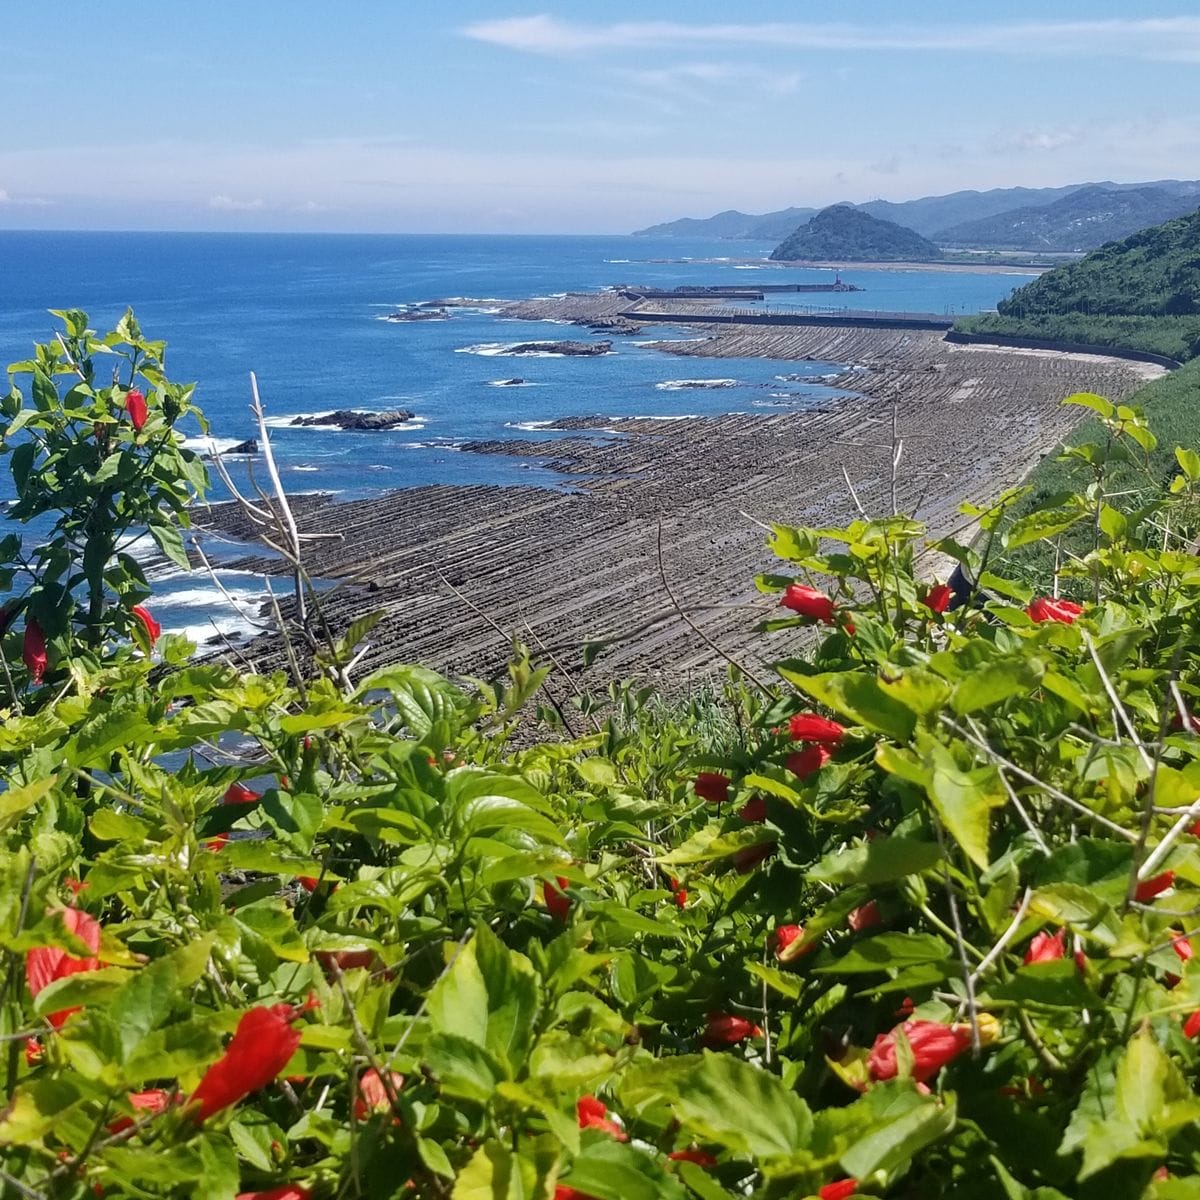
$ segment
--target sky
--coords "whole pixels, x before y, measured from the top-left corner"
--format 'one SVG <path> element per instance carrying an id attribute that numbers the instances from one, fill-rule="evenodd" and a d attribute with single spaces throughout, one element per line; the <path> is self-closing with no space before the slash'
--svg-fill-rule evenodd
<path id="1" fill-rule="evenodd" d="M 622 233 L 655 222 L 734 208 L 757 213 L 794 205 L 918 197 L 965 189 L 1200 176 L 1200 5 L 1110 0 L 856 0 L 839 4 L 809 0 L 706 0 L 485 3 L 480 0 L 209 0 L 188 4 L 125 0 L 115 9 L 60 3 L 51 25 L 39 0 L 0 2 L 0 228 L 472 233 Z"/>

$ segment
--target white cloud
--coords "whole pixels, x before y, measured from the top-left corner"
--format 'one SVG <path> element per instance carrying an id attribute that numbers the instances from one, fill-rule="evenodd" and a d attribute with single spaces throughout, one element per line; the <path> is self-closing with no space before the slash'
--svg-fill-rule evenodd
<path id="1" fill-rule="evenodd" d="M 783 22 L 706 24 L 660 21 L 634 21 L 609 24 L 586 24 L 544 15 L 483 20 L 464 27 L 461 32 L 472 39 L 518 51 L 556 56 L 613 50 L 693 47 L 699 45 L 780 47 L 828 50 L 941 50 L 1086 56 L 1106 55 L 1186 62 L 1200 58 L 1200 18 L 1180 17 L 1062 21 L 1033 21 L 969 25 L 873 26 L 844 23 L 797 23 Z"/>
<path id="2" fill-rule="evenodd" d="M 1027 129 L 1008 132 L 994 139 L 992 148 L 1000 152 L 1011 151 L 1025 152 L 1029 151 L 1052 152 L 1079 145 L 1084 139 L 1082 133 L 1068 129 L 1048 130 Z"/>
<path id="3" fill-rule="evenodd" d="M 13 196 L 8 190 L 0 187 L 0 205 L 4 205 L 16 207 L 45 207 L 53 205 L 54 201 L 45 198 L 28 196 L 24 197 Z"/>
<path id="4" fill-rule="evenodd" d="M 208 207 L 215 210 L 233 212 L 242 212 L 263 210 L 266 206 L 265 202 L 260 198 L 249 200 L 236 199 L 224 194 L 218 194 L 211 197 L 208 202 Z"/>

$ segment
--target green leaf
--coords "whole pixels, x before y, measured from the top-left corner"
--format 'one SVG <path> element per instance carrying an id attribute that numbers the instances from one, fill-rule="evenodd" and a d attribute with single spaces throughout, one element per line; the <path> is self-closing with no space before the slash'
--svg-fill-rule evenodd
<path id="1" fill-rule="evenodd" d="M 165 556 L 185 571 L 191 571 L 191 564 L 188 558 L 181 530 L 177 524 L 162 518 L 151 519 L 149 531 L 153 539 Z"/>
<path id="2" fill-rule="evenodd" d="M 847 1174 L 859 1178 L 871 1176 L 876 1172 L 890 1174 L 906 1167 L 920 1151 L 952 1130 L 957 1119 L 954 1094 L 945 1095 L 937 1100 L 921 1097 L 906 1083 L 894 1082 L 877 1086 L 854 1106 L 863 1105 L 870 1110 L 875 1120 L 869 1132 L 856 1138 L 852 1146 L 842 1154 L 840 1162 Z"/>
<path id="3" fill-rule="evenodd" d="M 972 861 L 981 869 L 986 869 L 989 863 L 988 840 L 991 809 L 1005 806 L 1007 796 L 995 766 L 987 765 L 968 771 L 959 768 L 948 750 L 936 743 L 930 746 L 932 770 L 927 787 L 928 795 L 946 829 Z"/>
<path id="4" fill-rule="evenodd" d="M 452 1194 L 453 1200 L 535 1200 L 538 1179 L 536 1166 L 528 1160 L 518 1156 L 498 1142 L 489 1141 L 480 1146 L 468 1163 L 458 1175 Z"/>
<path id="5" fill-rule="evenodd" d="M 1180 469 L 1188 480 L 1192 482 L 1200 481 L 1200 454 L 1193 449 L 1182 447 L 1176 447 L 1174 453 Z"/>
<path id="6" fill-rule="evenodd" d="M 800 691 L 858 724 L 902 742 L 910 739 L 915 723 L 915 715 L 907 706 L 885 692 L 876 678 L 858 671 L 806 675 L 783 664 L 776 664 L 777 672 Z"/>
<path id="7" fill-rule="evenodd" d="M 885 837 L 862 843 L 846 850 L 835 851 L 822 858 L 808 873 L 809 881 L 838 884 L 875 884 L 891 882 L 926 870 L 938 863 L 942 856 L 939 846 L 935 843 L 902 837 Z"/>
<path id="8" fill-rule="evenodd" d="M 594 1200 L 686 1200 L 686 1192 L 674 1176 L 666 1172 L 661 1165 L 643 1151 L 604 1135 L 596 1135 L 574 1160 L 569 1173 L 562 1181 Z"/>
<path id="9" fill-rule="evenodd" d="M 857 943 L 835 963 L 816 969 L 818 973 L 840 974 L 881 972 L 917 964 L 943 961 L 951 956 L 951 948 L 942 938 L 929 934 L 888 933 L 869 938 Z"/>
<path id="10" fill-rule="evenodd" d="M 707 1052 L 684 1073 L 670 1075 L 663 1084 L 670 1092 L 675 1119 L 702 1141 L 715 1142 L 739 1154 L 746 1154 L 761 1158 L 784 1157 L 807 1146 L 813 1131 L 812 1114 L 804 1101 L 775 1076 L 732 1056 Z"/>
<path id="11" fill-rule="evenodd" d="M 9 788 L 0 794 L 0 832 L 8 828 L 48 794 L 58 781 L 55 775 L 23 785 Z"/>
<path id="12" fill-rule="evenodd" d="M 1082 392 L 1073 394 L 1065 398 L 1061 403 L 1065 405 L 1081 406 L 1089 409 L 1105 419 L 1112 418 L 1117 408 L 1106 398 L 1094 393 Z"/>
<path id="13" fill-rule="evenodd" d="M 423 1049 L 422 1058 L 438 1081 L 442 1092 L 447 1096 L 485 1105 L 491 1100 L 497 1085 L 504 1077 L 504 1069 L 485 1048 L 469 1038 L 450 1033 L 438 1032 L 428 1038 Z"/>
<path id="14" fill-rule="evenodd" d="M 1015 656 L 988 662 L 975 669 L 955 686 L 951 703 L 956 714 L 961 716 L 986 708 L 1015 696 L 1027 696 L 1035 689 L 1043 676 L 1044 666 L 1039 660 Z"/>

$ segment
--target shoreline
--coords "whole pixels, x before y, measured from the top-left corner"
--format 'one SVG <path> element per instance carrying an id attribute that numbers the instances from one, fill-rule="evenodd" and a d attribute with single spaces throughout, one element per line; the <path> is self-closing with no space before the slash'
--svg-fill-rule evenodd
<path id="1" fill-rule="evenodd" d="M 665 421 L 624 418 L 619 437 L 605 437 L 602 396 L 595 419 L 550 421 L 547 433 L 569 433 L 545 446 L 574 484 L 568 493 L 521 487 L 439 485 L 391 492 L 374 499 L 338 502 L 328 497 L 295 498 L 296 517 L 302 532 L 341 531 L 343 538 L 311 541 L 306 564 L 311 575 L 344 584 L 322 600 L 335 629 L 377 608 L 385 611 L 357 670 L 413 661 L 454 674 L 485 674 L 504 665 L 513 631 L 534 649 L 547 648 L 575 674 L 584 642 L 613 635 L 622 638 L 589 668 L 589 681 L 633 677 L 678 689 L 719 672 L 726 664 L 710 643 L 752 667 L 795 650 L 796 633 L 756 634 L 753 626 L 778 611 L 775 598 L 758 594 L 752 576 L 775 568 L 759 523 L 842 524 L 856 516 L 842 469 L 868 512 L 891 511 L 891 417 L 894 404 L 904 452 L 897 484 L 898 506 L 929 525 L 931 539 L 963 526 L 960 501 L 988 502 L 1019 479 L 1074 426 L 1084 410 L 1060 405 L 1072 391 L 1094 391 L 1120 401 L 1154 369 L 1109 357 L 952 346 L 930 331 L 788 326 L 701 325 L 699 340 L 655 340 L 656 350 L 684 357 L 765 357 L 781 362 L 821 359 L 853 367 L 822 383 L 845 394 L 806 401 L 800 388 L 792 408 Z M 604 296 L 582 293 L 513 306 L 540 319 L 593 320 Z M 239 649 L 262 669 L 287 665 L 279 640 L 259 640 Z M 202 523 L 252 541 L 253 531 L 237 512 L 215 507 Z M 528 455 L 529 440 L 500 438 L 467 452 Z M 252 554 L 228 565 L 279 574 L 279 562 Z M 672 594 L 704 635 L 699 637 L 675 610 Z"/>

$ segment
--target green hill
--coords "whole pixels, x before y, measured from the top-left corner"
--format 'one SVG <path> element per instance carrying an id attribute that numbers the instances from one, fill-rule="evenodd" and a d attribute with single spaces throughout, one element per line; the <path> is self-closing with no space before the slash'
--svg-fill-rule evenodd
<path id="1" fill-rule="evenodd" d="M 1184 361 L 1200 354 L 1200 215 L 1198 211 L 1137 232 L 1124 240 L 1108 243 L 1077 262 L 1051 270 L 998 304 L 997 315 L 987 314 L 959 322 L 959 328 L 969 331 L 1068 340 L 1146 350 Z"/>
<path id="2" fill-rule="evenodd" d="M 1163 188 L 1151 187 L 1115 190 L 1102 185 L 1080 189 L 1049 205 L 1021 208 L 939 231 L 933 238 L 940 246 L 1010 250 L 1039 250 L 1064 252 L 1090 250 L 1115 239 L 1127 237 L 1144 228 L 1181 216 L 1197 207 L 1200 197 L 1172 193 Z"/>
<path id="3" fill-rule="evenodd" d="M 836 205 L 823 210 L 785 239 L 770 255 L 773 260 L 901 261 L 938 259 L 943 255 L 938 247 L 912 230 L 900 225 L 873 217 L 859 209 L 846 205 Z"/>

